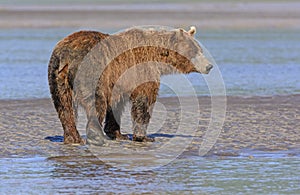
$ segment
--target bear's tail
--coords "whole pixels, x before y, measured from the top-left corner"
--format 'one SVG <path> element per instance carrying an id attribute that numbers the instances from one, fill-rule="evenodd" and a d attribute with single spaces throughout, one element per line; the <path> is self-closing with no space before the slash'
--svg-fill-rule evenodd
<path id="1" fill-rule="evenodd" d="M 62 97 L 67 97 L 71 99 L 70 103 L 67 107 L 73 107 L 72 111 L 74 115 L 75 124 L 77 123 L 78 113 L 77 114 L 78 103 L 74 102 L 74 100 L 72 96 L 72 87 L 69 82 L 65 83 L 60 83 L 58 82 L 63 82 L 59 78 L 59 69 L 61 62 L 60 58 L 55 54 L 55 49 L 51 56 L 48 67 L 48 82 L 50 90 L 50 92 L 54 106 L 58 114 L 62 113 L 65 108 L 66 110 L 66 108 L 65 102 L 62 102 L 64 98 Z M 68 66 L 64 66 L 64 68 L 68 68 Z M 68 77 L 70 75 L 63 75 Z"/>
<path id="2" fill-rule="evenodd" d="M 57 111 L 61 105 L 59 93 L 58 81 L 57 79 L 58 75 L 58 71 L 60 62 L 59 57 L 56 56 L 54 52 L 53 52 L 50 59 L 48 66 L 48 82 L 50 90 L 50 93 L 55 107 Z"/>

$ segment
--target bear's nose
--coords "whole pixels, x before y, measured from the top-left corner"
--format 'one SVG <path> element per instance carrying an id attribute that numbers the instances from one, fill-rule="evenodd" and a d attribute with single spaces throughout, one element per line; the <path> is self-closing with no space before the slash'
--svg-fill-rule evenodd
<path id="1" fill-rule="evenodd" d="M 213 67 L 213 65 L 209 64 L 210 65 L 206 66 L 206 71 L 209 72 Z"/>

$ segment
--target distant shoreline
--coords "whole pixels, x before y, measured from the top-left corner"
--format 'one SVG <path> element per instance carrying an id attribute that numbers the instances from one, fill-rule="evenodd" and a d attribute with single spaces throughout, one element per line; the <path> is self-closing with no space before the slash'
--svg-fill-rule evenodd
<path id="1" fill-rule="evenodd" d="M 260 2 L 237 2 L 234 1 L 226 3 L 195 2 L 183 3 L 176 2 L 174 3 L 149 3 L 145 4 L 139 3 L 109 3 L 62 5 L 19 5 L 15 6 L 9 5 L 0 5 L 0 28 L 46 28 L 63 27 L 86 28 L 103 28 L 107 29 L 116 28 L 123 28 L 138 25 L 147 25 L 151 24 L 172 26 L 177 27 L 187 27 L 191 25 L 195 25 L 202 29 L 275 29 L 300 29 L 300 11 L 299 13 L 300 2 L 274 2 L 270 1 Z"/>

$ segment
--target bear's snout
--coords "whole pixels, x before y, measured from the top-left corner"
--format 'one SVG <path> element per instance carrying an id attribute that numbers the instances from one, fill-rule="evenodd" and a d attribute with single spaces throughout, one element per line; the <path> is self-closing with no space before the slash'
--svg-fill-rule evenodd
<path id="1" fill-rule="evenodd" d="M 210 64 L 206 66 L 206 71 L 208 72 L 214 67 L 212 66 L 214 65 Z"/>

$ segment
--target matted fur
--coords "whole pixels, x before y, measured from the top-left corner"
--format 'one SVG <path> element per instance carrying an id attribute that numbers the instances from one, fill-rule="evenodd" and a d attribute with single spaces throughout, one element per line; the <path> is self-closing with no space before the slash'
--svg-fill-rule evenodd
<path id="1" fill-rule="evenodd" d="M 64 143 L 83 143 L 76 128 L 76 109 L 73 104 L 81 104 L 86 111 L 88 120 L 87 129 L 87 135 L 89 143 L 101 144 L 104 137 L 102 125 L 105 118 L 104 132 L 112 139 L 119 138 L 124 138 L 120 132 L 120 118 L 123 110 L 123 106 L 126 101 L 131 101 L 132 105 L 131 113 L 133 124 L 133 130 L 134 140 L 141 141 L 153 141 L 146 136 L 146 130 L 150 120 L 152 107 L 156 100 L 159 88 L 160 80 L 160 76 L 165 74 L 182 73 L 187 74 L 193 72 L 208 73 L 211 68 L 208 60 L 203 56 L 201 48 L 193 36 L 196 30 L 193 28 L 188 32 L 181 29 L 166 30 L 166 29 L 159 30 L 150 28 L 133 28 L 113 35 L 109 35 L 98 32 L 90 31 L 83 31 L 77 32 L 65 38 L 57 44 L 53 52 L 49 63 L 48 78 L 53 101 L 61 122 L 64 129 Z"/>

